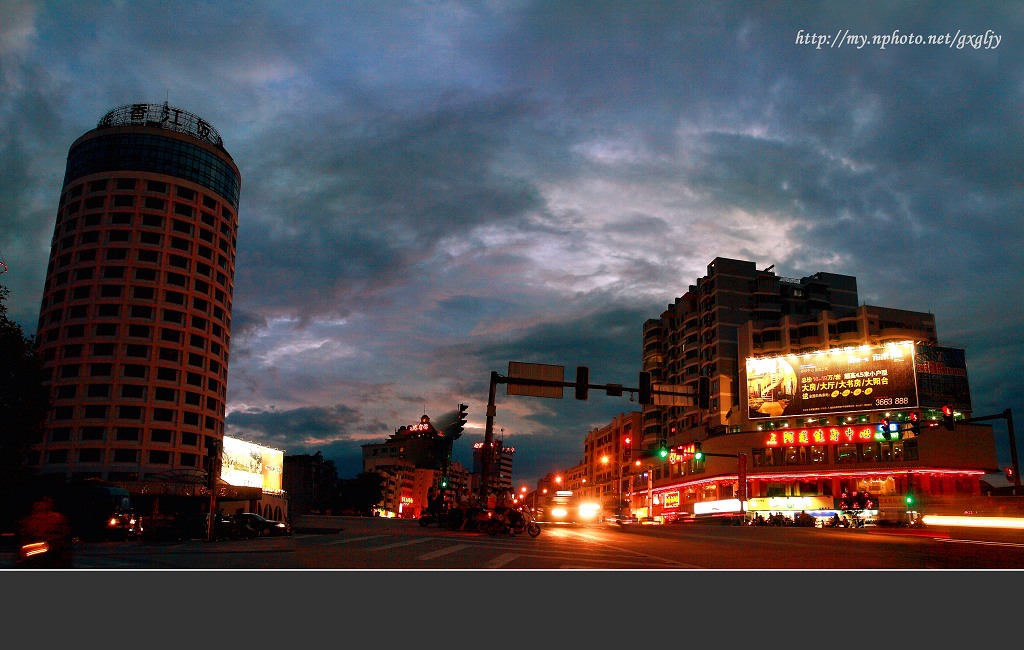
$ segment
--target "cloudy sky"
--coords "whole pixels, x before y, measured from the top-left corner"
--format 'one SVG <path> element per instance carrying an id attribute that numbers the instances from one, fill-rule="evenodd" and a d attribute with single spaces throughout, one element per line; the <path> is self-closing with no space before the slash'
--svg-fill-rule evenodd
<path id="1" fill-rule="evenodd" d="M 509 361 L 563 365 L 570 380 L 576 365 L 589 365 L 592 382 L 637 385 L 643 320 L 656 317 L 720 256 L 749 260 L 792 278 L 824 271 L 856 276 L 862 303 L 935 313 L 940 343 L 966 349 L 976 416 L 1024 409 L 1018 386 L 1023 348 L 1024 9 L 1012 3 L 878 2 L 154 2 L 36 2 L 0 0 L 0 250 L 10 315 L 34 335 L 67 150 L 109 110 L 127 103 L 168 101 L 213 123 L 243 174 L 227 408 L 228 434 L 298 454 L 322 451 L 346 478 L 360 472 L 360 444 L 382 441 L 399 427 L 468 403 L 471 422 L 454 455 L 468 465 L 471 444 L 482 439 L 490 372 L 507 373 Z M 582 460 L 584 434 L 637 405 L 593 391 L 588 401 L 510 396 L 498 390 L 495 435 L 517 448 L 514 482 L 524 484 Z M 836 35 L 893 36 L 940 36 L 938 44 L 836 42 Z M 1010 463 L 1004 424 L 995 421 L 1001 466 Z"/>

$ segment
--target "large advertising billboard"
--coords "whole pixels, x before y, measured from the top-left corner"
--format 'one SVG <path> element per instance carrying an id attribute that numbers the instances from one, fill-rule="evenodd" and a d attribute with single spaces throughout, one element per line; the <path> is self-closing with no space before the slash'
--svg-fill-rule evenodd
<path id="1" fill-rule="evenodd" d="M 914 342 L 906 341 L 881 345 L 869 345 L 763 358 L 747 358 L 746 363 L 746 396 L 748 416 L 751 420 L 796 416 L 919 407 L 914 368 Z"/>
<path id="2" fill-rule="evenodd" d="M 226 483 L 236 486 L 258 487 L 268 491 L 282 491 L 283 458 L 284 452 L 234 438 L 224 436 L 223 443 L 221 477 Z"/>

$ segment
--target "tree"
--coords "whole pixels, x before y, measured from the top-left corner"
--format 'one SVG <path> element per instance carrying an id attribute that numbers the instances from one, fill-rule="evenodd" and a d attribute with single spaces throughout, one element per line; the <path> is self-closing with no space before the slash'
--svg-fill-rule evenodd
<path id="1" fill-rule="evenodd" d="M 0 285 L 0 494 L 11 494 L 27 484 L 34 474 L 27 466 L 28 452 L 33 442 L 41 436 L 49 403 L 49 394 L 45 382 L 45 374 L 32 339 L 25 337 L 22 328 L 8 317 L 5 302 L 10 292 L 8 288 Z M 10 522 L 2 521 L 0 524 L 5 530 Z"/>
<path id="2" fill-rule="evenodd" d="M 384 478 L 378 472 L 361 472 L 353 479 L 347 479 L 339 481 L 338 501 L 337 512 L 343 513 L 350 512 L 364 516 L 372 515 L 374 507 L 380 503 L 384 495 Z"/>
<path id="3" fill-rule="evenodd" d="M 9 288 L 0 285 L 0 424 L 0 472 L 7 472 L 24 467 L 29 448 L 42 431 L 49 402 L 48 389 L 44 383 L 45 375 L 32 340 L 25 337 L 20 325 L 9 319 L 5 302 L 9 294 Z"/>

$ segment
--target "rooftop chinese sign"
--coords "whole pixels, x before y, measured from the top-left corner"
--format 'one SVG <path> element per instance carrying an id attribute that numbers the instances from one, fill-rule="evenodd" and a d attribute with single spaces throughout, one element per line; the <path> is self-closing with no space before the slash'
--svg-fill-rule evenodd
<path id="1" fill-rule="evenodd" d="M 748 416 L 752 420 L 804 415 L 870 411 L 897 408 L 914 408 L 918 406 L 918 397 L 914 368 L 914 342 L 907 341 L 882 345 L 834 349 L 815 352 L 763 358 L 747 358 L 746 363 L 746 397 Z"/>

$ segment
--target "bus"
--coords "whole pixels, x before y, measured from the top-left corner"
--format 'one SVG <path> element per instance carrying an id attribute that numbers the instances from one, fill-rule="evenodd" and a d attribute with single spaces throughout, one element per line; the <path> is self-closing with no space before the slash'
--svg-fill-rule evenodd
<path id="1" fill-rule="evenodd" d="M 558 490 L 552 494 L 544 495 L 538 500 L 534 514 L 537 521 L 544 523 L 570 524 L 585 523 L 593 523 L 598 521 L 601 509 L 600 504 L 583 499 L 570 490 Z"/>
<path id="2" fill-rule="evenodd" d="M 135 514 L 130 492 L 111 483 L 96 478 L 67 480 L 38 477 L 11 490 L 11 500 L 4 502 L 3 533 L 5 537 L 13 534 L 20 519 L 28 514 L 34 501 L 41 496 L 50 496 L 54 501 L 54 508 L 68 517 L 72 536 L 85 541 L 125 540 L 142 534 L 141 520 Z"/>

